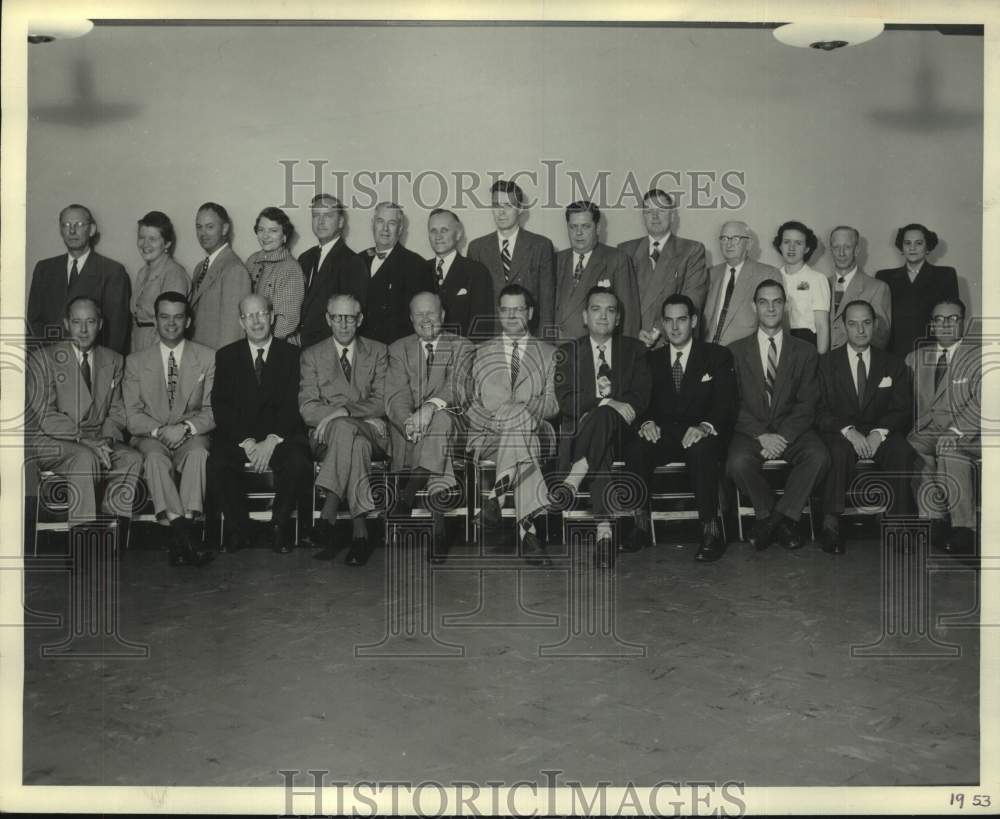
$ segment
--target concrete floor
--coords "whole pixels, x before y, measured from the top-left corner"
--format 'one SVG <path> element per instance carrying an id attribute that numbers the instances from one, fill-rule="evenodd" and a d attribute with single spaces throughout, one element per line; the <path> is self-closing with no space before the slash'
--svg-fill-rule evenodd
<path id="1" fill-rule="evenodd" d="M 120 636 L 149 648 L 148 659 L 40 658 L 40 647 L 66 637 L 67 628 L 27 629 L 24 701 L 24 784 L 42 785 L 284 785 L 280 769 L 324 769 L 340 780 L 544 781 L 542 770 L 560 769 L 564 780 L 649 785 L 659 780 L 739 781 L 758 786 L 923 785 L 977 782 L 979 773 L 979 648 L 975 614 L 930 631 L 938 641 L 958 646 L 959 657 L 899 658 L 902 648 L 940 654 L 944 649 L 929 639 L 883 642 L 893 657 L 851 657 L 851 646 L 878 642 L 881 631 L 879 530 L 868 522 L 843 558 L 824 555 L 814 544 L 792 554 L 777 546 L 757 555 L 746 544 L 733 544 L 722 562 L 705 566 L 693 562 L 695 544 L 665 544 L 619 560 L 612 599 L 606 576 L 560 561 L 550 570 L 527 570 L 498 558 L 482 564 L 467 546 L 430 574 L 432 603 L 426 585 L 387 583 L 387 551 L 379 548 L 366 569 L 317 562 L 301 549 L 283 557 L 262 549 L 222 556 L 203 570 L 170 569 L 147 530 L 137 529 L 133 548 L 120 560 Z M 929 571 L 930 616 L 965 612 L 975 607 L 978 573 Z M 384 640 L 389 612 L 416 596 L 416 619 L 431 624 L 437 641 L 417 633 L 384 643 L 376 652 L 395 656 L 357 657 L 355 647 Z M 28 606 L 39 613 L 68 611 L 68 575 L 35 571 L 26 580 Z M 426 577 L 431 568 L 417 560 L 414 577 Z M 95 644 L 84 638 L 70 645 L 72 652 Z M 104 639 L 103 650 L 123 650 L 115 641 Z"/>

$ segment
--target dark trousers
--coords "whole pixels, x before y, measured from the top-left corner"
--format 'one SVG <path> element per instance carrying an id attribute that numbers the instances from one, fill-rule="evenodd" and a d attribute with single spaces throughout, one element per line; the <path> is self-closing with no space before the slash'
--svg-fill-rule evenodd
<path id="1" fill-rule="evenodd" d="M 207 465 L 210 491 L 214 492 L 220 509 L 236 531 L 245 531 L 249 520 L 245 488 L 244 465 L 247 461 L 245 451 L 239 446 L 213 443 Z M 272 508 L 272 523 L 283 523 L 287 521 L 301 496 L 308 491 L 312 479 L 313 467 L 308 445 L 304 442 L 286 441 L 275 446 L 269 465 L 272 472 L 275 496 Z"/>
<path id="2" fill-rule="evenodd" d="M 705 523 L 717 519 L 719 504 L 719 482 L 723 449 L 718 436 L 707 436 L 686 449 L 680 445 L 687 428 L 682 425 L 661 426 L 661 438 L 654 444 L 637 436 L 625 446 L 625 458 L 628 467 L 639 476 L 644 486 L 650 487 L 655 468 L 666 463 L 683 461 L 687 466 L 701 523 Z"/>
<path id="3" fill-rule="evenodd" d="M 734 433 L 727 460 L 726 470 L 739 489 L 750 497 L 757 517 L 766 517 L 774 510 L 794 521 L 798 521 L 811 492 L 830 465 L 830 457 L 826 447 L 815 431 L 808 430 L 787 447 L 780 459 L 789 462 L 790 470 L 786 479 L 784 493 L 777 502 L 762 469 L 765 459 L 761 453 L 761 447 L 757 439 L 740 433 Z"/>
<path id="4" fill-rule="evenodd" d="M 915 453 L 904 438 L 900 435 L 890 434 L 877 450 L 873 458 L 877 469 L 892 474 L 884 480 L 889 490 L 889 513 L 894 516 L 904 516 L 913 514 L 914 508 L 910 472 Z M 824 514 L 840 515 L 845 509 L 845 494 L 853 475 L 858 458 L 853 446 L 841 433 L 822 436 L 832 458 L 830 468 L 823 483 L 822 493 Z"/>
<path id="5" fill-rule="evenodd" d="M 570 443 L 571 456 L 568 466 L 585 457 L 588 463 L 588 474 L 591 478 L 591 505 L 595 517 L 607 517 L 610 494 L 609 488 L 612 483 L 611 467 L 615 454 L 621 450 L 621 441 L 623 437 L 634 438 L 635 432 L 628 427 L 620 414 L 608 405 L 590 410 L 582 419 L 577 433 Z"/>

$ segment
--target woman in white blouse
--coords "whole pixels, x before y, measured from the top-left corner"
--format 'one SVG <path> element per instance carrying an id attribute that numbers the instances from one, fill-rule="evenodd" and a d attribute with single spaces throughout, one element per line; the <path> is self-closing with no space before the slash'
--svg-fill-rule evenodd
<path id="1" fill-rule="evenodd" d="M 780 269 L 785 287 L 790 331 L 792 335 L 814 344 L 820 354 L 826 353 L 830 346 L 830 317 L 831 295 L 829 283 L 826 276 L 812 269 L 807 263 L 818 246 L 818 239 L 812 230 L 799 221 L 787 221 L 780 226 L 772 243 L 785 262 Z"/>

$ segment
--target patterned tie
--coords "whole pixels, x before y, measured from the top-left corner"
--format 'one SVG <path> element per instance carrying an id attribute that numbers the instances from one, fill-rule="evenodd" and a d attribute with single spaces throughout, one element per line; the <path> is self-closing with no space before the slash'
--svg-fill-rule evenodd
<path id="1" fill-rule="evenodd" d="M 374 255 L 380 260 L 384 260 L 388 254 L 388 251 L 376 251 Z"/>
<path id="2" fill-rule="evenodd" d="M 672 366 L 672 375 L 675 392 L 679 393 L 684 373 L 683 368 L 681 363 L 682 351 L 678 351 L 674 362 Z"/>
<path id="3" fill-rule="evenodd" d="M 83 352 L 83 356 L 81 364 L 81 374 L 84 382 L 89 390 L 92 390 L 91 368 L 88 357 L 88 352 Z"/>
<path id="4" fill-rule="evenodd" d="M 858 352 L 856 369 L 857 379 L 857 388 L 859 405 L 863 404 L 865 394 L 867 386 L 867 373 L 863 357 L 863 353 Z"/>
<path id="5" fill-rule="evenodd" d="M 778 361 L 778 355 L 774 338 L 770 336 L 767 357 L 767 368 L 765 376 L 765 393 L 769 407 L 772 401 Z"/>
<path id="6" fill-rule="evenodd" d="M 168 357 L 167 387 L 168 395 L 168 405 L 171 410 L 175 402 L 178 374 L 176 360 L 173 351 L 170 351 Z"/>
<path id="7" fill-rule="evenodd" d="M 425 342 L 426 356 L 426 364 L 428 369 L 433 366 L 434 358 L 434 344 L 431 342 Z"/>
<path id="8" fill-rule="evenodd" d="M 579 254 L 577 263 L 573 271 L 574 287 L 579 283 L 584 267 L 584 254 Z"/>
<path id="9" fill-rule="evenodd" d="M 71 290 L 75 285 L 79 277 L 79 272 L 77 260 L 75 257 L 72 262 L 69 278 L 68 286 L 68 290 Z"/>
<path id="10" fill-rule="evenodd" d="M 611 389 L 610 385 L 612 373 L 605 354 L 606 344 L 598 345 L 598 362 L 597 379 L 606 378 L 609 383 L 605 385 L 603 391 L 601 384 L 598 382 L 598 396 L 602 398 L 610 396 Z"/>
<path id="11" fill-rule="evenodd" d="M 839 307 L 842 301 L 844 294 L 844 289 L 845 279 L 843 276 L 839 276 L 837 280 L 837 286 L 834 292 L 834 311 L 835 315 L 839 311 Z"/>
<path id="12" fill-rule="evenodd" d="M 934 387 L 936 393 L 938 390 L 947 370 L 948 363 L 946 351 L 942 351 L 936 363 L 934 377 Z"/>
<path id="13" fill-rule="evenodd" d="M 439 288 L 443 285 L 445 277 L 444 273 L 443 264 L 443 259 L 439 258 L 437 264 L 436 270 L 437 274 L 437 284 Z"/>
<path id="14" fill-rule="evenodd" d="M 520 358 L 518 348 L 518 341 L 514 340 L 513 343 L 511 358 L 510 372 L 511 378 L 511 391 L 514 391 L 519 372 L 520 362 Z"/>
<path id="15" fill-rule="evenodd" d="M 192 290 L 197 291 L 201 285 L 209 269 L 209 259 L 207 256 L 201 264 L 195 278 Z"/>
<path id="16" fill-rule="evenodd" d="M 652 246 L 652 250 L 650 254 L 651 261 L 654 268 L 660 257 L 660 253 L 659 246 L 660 242 L 658 240 L 653 242 Z"/>
<path id="17" fill-rule="evenodd" d="M 257 348 L 257 354 L 254 363 L 254 368 L 256 380 L 259 386 L 262 382 L 262 379 L 265 362 L 263 356 L 264 352 L 264 348 Z"/>
<path id="18" fill-rule="evenodd" d="M 351 382 L 352 366 L 348 356 L 348 349 L 345 347 L 340 358 L 340 363 L 347 382 Z"/>
<path id="19" fill-rule="evenodd" d="M 736 272 L 734 267 L 730 267 L 728 280 L 715 332 L 713 339 L 713 343 L 719 343 L 723 329 L 729 306 L 735 285 Z"/>
<path id="20" fill-rule="evenodd" d="M 509 239 L 502 239 L 501 258 L 503 269 L 504 278 L 505 282 L 509 282 L 511 271 L 511 262 L 512 260 L 509 248 Z"/>

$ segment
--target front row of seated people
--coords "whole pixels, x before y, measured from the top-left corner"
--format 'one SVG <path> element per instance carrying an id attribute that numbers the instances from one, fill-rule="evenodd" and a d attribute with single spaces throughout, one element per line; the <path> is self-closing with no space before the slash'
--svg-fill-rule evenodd
<path id="1" fill-rule="evenodd" d="M 700 338 L 697 311 L 687 295 L 673 294 L 663 302 L 659 319 L 666 344 L 654 350 L 619 331 L 622 304 L 609 287 L 594 286 L 587 292 L 580 320 L 587 334 L 557 347 L 529 333 L 534 308 L 531 293 L 517 284 L 505 286 L 498 298 L 499 335 L 478 345 L 442 329 L 446 318 L 437 294 L 418 292 L 409 303 L 414 333 L 387 346 L 365 336 L 362 308 L 353 296 L 333 294 L 325 312 L 332 335 L 302 351 L 273 336 L 274 310 L 266 295 L 247 295 L 238 306 L 245 337 L 214 351 L 184 337 L 191 311 L 183 293 L 164 292 L 154 302 L 157 343 L 126 358 L 96 343 L 103 323 L 99 305 L 84 296 L 68 303 L 65 320 L 68 340 L 38 349 L 29 357 L 26 449 L 36 466 L 67 478 L 71 527 L 94 522 L 103 485 L 102 517 L 128 523 L 141 471 L 159 522 L 171 531 L 170 565 L 204 565 L 214 556 L 201 548 L 195 524 L 204 514 L 206 483 L 227 523 L 222 550 L 235 552 L 253 542 L 242 481 L 246 469 L 274 474 L 271 548 L 282 554 L 292 550 L 291 513 L 315 484 L 322 499 L 318 522 L 305 537 L 329 560 L 339 551 L 333 525 L 345 502 L 353 529 L 345 563 L 364 566 L 372 551 L 366 518 L 379 507 L 379 488 L 371 473 L 372 460 L 389 458 L 398 482 L 389 517 L 408 518 L 418 492 L 426 491 L 433 521 L 434 561 L 447 554 L 440 498 L 455 488 L 456 446 L 475 462 L 494 461 L 496 482 L 484 490 L 478 522 L 490 531 L 499 525 L 505 504 L 512 504 L 521 555 L 532 564 L 550 562 L 538 526 L 540 514 L 568 507 L 588 476 L 600 555 L 639 550 L 652 542 L 648 494 L 657 465 L 684 462 L 702 526 L 698 562 L 717 561 L 727 549 L 720 523 L 720 488 L 727 477 L 752 504 L 756 518 L 748 540 L 758 551 L 777 541 L 790 550 L 802 546 L 798 522 L 811 495 L 822 498 L 821 548 L 832 555 L 845 552 L 840 520 L 857 460 L 866 458 L 882 474 L 889 514 L 932 519 L 931 544 L 949 554 L 976 553 L 975 469 L 980 450 L 980 352 L 965 336 L 965 307 L 959 299 L 940 302 L 932 310 L 931 340 L 918 346 L 907 362 L 871 345 L 877 317 L 869 302 L 854 300 L 843 309 L 848 344 L 824 355 L 787 331 L 785 287 L 767 278 L 752 293 L 756 330 L 725 347 Z M 788 463 L 783 492 L 776 496 L 764 466 L 777 459 Z M 639 491 L 615 491 L 622 474 L 640 485 Z M 542 472 L 555 448 L 560 469 L 553 475 Z"/>

